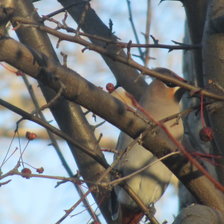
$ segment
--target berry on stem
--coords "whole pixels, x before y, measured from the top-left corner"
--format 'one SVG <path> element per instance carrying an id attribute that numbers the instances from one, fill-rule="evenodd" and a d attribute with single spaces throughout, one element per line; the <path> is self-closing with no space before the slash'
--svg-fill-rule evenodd
<path id="1" fill-rule="evenodd" d="M 35 133 L 27 131 L 26 134 L 26 138 L 29 140 L 33 140 L 37 138 L 37 135 Z"/>
<path id="2" fill-rule="evenodd" d="M 44 172 L 44 168 L 42 167 L 39 168 L 38 169 L 37 167 L 36 172 L 40 173 L 40 174 Z"/>
<path id="3" fill-rule="evenodd" d="M 212 128 L 208 127 L 204 127 L 200 130 L 199 135 L 201 140 L 205 142 L 208 142 L 213 140 L 214 136 L 214 134 Z"/>
<path id="4" fill-rule="evenodd" d="M 28 179 L 31 177 L 28 175 L 32 174 L 31 170 L 28 168 L 23 168 L 21 172 L 23 177 L 26 177 L 24 178 Z"/>
<path id="5" fill-rule="evenodd" d="M 115 88 L 114 84 L 110 83 L 107 83 L 106 88 L 109 93 L 112 93 L 115 89 Z"/>

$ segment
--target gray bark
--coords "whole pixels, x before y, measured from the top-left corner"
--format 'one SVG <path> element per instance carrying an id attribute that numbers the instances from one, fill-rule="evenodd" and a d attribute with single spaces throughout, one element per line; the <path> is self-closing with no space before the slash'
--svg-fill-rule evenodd
<path id="1" fill-rule="evenodd" d="M 224 216 L 221 212 L 217 210 L 203 205 L 193 204 L 182 210 L 173 223 L 174 224 L 223 224 L 224 222 Z"/>

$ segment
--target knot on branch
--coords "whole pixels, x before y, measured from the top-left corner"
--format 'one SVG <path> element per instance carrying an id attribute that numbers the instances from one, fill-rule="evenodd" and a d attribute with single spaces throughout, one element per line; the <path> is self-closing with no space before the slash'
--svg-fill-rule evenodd
<path id="1" fill-rule="evenodd" d="M 0 37 L 8 35 L 7 34 L 7 30 L 6 26 L 8 22 L 11 18 L 14 12 L 14 8 L 8 7 L 3 7 L 1 4 L 0 7 Z"/>
<path id="2" fill-rule="evenodd" d="M 3 26 L 1 25 L 6 25 L 7 23 L 11 18 L 14 12 L 14 8 L 10 7 L 5 7 L 1 5 L 0 6 L 0 25 Z"/>

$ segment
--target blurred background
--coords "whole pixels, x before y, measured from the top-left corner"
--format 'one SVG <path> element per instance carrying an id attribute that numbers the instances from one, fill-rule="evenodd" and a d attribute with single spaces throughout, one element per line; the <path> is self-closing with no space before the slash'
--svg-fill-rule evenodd
<path id="1" fill-rule="evenodd" d="M 6 179 L 13 180 L 0 188 L 1 197 L 0 198 L 0 223 L 5 224 L 49 224 L 54 223 L 64 215 L 64 210 L 70 208 L 79 198 L 79 197 L 72 183 L 61 184 L 56 189 L 57 181 L 48 179 L 36 178 L 27 179 L 14 176 Z M 49 139 L 45 130 L 39 126 L 29 121 L 24 121 L 19 124 L 19 136 L 17 135 L 13 139 L 16 123 L 21 117 L 0 106 L 0 140 L 1 144 L 0 157 L 0 165 L 8 152 L 13 155 L 8 160 L 1 168 L 1 172 L 5 173 L 15 166 L 20 156 L 20 151 L 25 150 L 23 157 L 23 161 L 36 168 L 43 167 L 45 175 L 68 176 Z M 182 42 L 184 33 L 185 14 L 181 3 L 177 1 L 163 1 L 153 0 L 151 3 L 151 15 L 150 34 L 162 44 L 173 44 L 172 40 Z M 76 44 L 62 41 L 56 51 L 62 63 L 63 59 L 60 53 L 68 54 L 67 65 L 88 80 L 105 89 L 106 84 L 110 82 L 116 84 L 114 77 L 99 55 L 94 52 L 86 51 L 82 53 L 82 47 Z M 128 13 L 127 0 L 91 0 L 91 6 L 107 26 L 111 18 L 113 25 L 113 30 L 116 36 L 120 38 L 122 42 L 136 42 L 130 22 Z M 24 78 L 0 65 L 0 73 L 2 80 L 0 83 L 0 94 L 1 98 L 29 112 L 33 111 L 34 107 L 29 95 L 26 85 L 24 83 Z M 150 49 L 150 56 L 149 67 L 165 67 L 171 69 L 181 76 L 182 66 L 182 50 L 168 52 L 168 49 Z M 161 222 L 166 220 L 171 223 L 178 210 L 178 204 L 176 184 L 175 178 L 172 185 L 168 189 L 156 206 L 157 211 L 156 218 Z M 145 43 L 144 35 L 146 27 L 147 0 L 140 0 L 136 1 L 130 1 L 133 19 L 140 43 Z M 103 148 L 113 149 L 115 147 L 119 131 L 118 129 L 106 122 L 95 131 L 98 136 L 102 133 L 103 136 L 101 142 Z M 91 218 L 81 203 L 68 218 L 62 222 L 65 224 L 78 223 L 91 223 Z M 61 8 L 60 4 L 53 0 L 42 0 L 35 3 L 39 16 L 44 15 Z M 75 175 L 77 171 L 77 167 L 68 147 L 64 140 L 58 139 L 61 150 L 69 166 Z M 45 102 L 36 82 L 28 77 L 27 77 L 39 101 L 40 105 L 44 105 Z M 29 142 L 25 137 L 26 131 L 36 132 L 38 138 Z M 44 114 L 47 120 L 53 125 L 57 126 L 52 116 L 48 110 L 44 110 Z M 103 121 L 98 116 L 95 120 L 90 112 L 88 118 L 91 124 L 95 125 Z M 75 29 L 77 26 L 71 18 L 67 18 L 67 24 Z M 105 151 L 105 155 L 109 163 L 112 161 L 113 154 Z M 90 195 L 88 199 L 98 215 L 99 212 Z M 57 39 L 50 35 L 53 45 L 56 48 Z M 53 17 L 60 21 L 63 19 L 63 13 Z M 131 53 L 134 55 L 139 55 L 138 49 L 132 49 Z M 16 39 L 15 33 L 10 28 L 9 35 Z M 139 57 L 133 57 L 137 62 L 142 63 Z M 88 188 L 84 185 L 82 187 L 84 191 Z M 100 220 L 105 223 L 101 215 Z M 150 77 L 146 79 L 150 83 Z M 48 25 L 55 26 L 47 22 Z M 152 38 L 149 43 L 153 43 Z"/>

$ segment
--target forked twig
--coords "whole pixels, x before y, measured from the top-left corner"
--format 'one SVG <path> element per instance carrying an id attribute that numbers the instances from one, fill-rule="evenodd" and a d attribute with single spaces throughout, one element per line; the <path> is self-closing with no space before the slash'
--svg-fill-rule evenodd
<path id="1" fill-rule="evenodd" d="M 124 181 L 125 180 L 129 179 L 134 176 L 142 172 L 150 167 L 154 166 L 157 163 L 163 160 L 167 159 L 167 158 L 180 153 L 181 152 L 172 152 L 168 154 L 155 160 L 156 161 L 151 162 L 145 166 L 135 171 L 130 174 L 123 177 L 121 177 L 112 181 L 108 183 L 100 183 L 103 185 L 109 185 L 114 186 Z"/>

